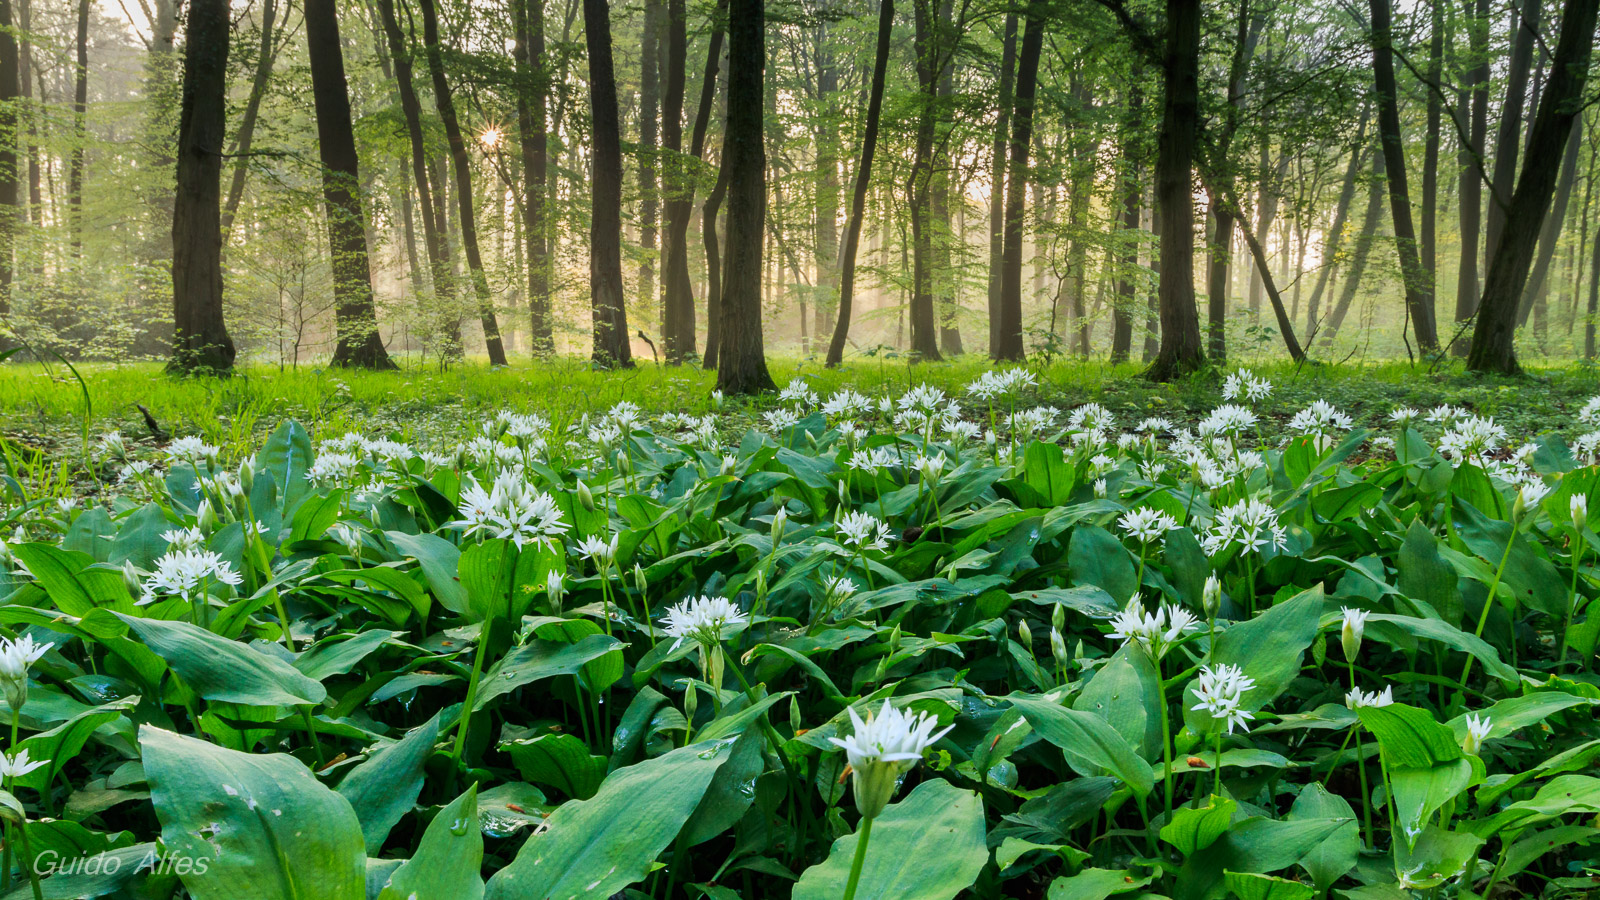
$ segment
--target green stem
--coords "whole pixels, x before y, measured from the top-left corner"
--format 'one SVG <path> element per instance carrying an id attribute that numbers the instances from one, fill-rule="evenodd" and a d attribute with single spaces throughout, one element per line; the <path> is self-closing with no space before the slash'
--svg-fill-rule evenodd
<path id="1" fill-rule="evenodd" d="M 273 590 L 273 601 L 276 613 L 279 619 L 285 645 L 291 653 L 296 652 L 294 641 L 291 634 L 290 623 L 280 592 Z"/>
<path id="2" fill-rule="evenodd" d="M 326 759 L 320 743 L 320 739 L 315 727 L 311 705 L 301 705 L 300 709 L 303 721 L 307 729 L 309 741 L 312 747 L 319 772 L 326 764 Z"/>
<path id="3" fill-rule="evenodd" d="M 475 653 L 474 662 L 464 703 L 457 725 L 457 733 L 451 757 L 452 764 L 458 763 L 462 755 L 467 735 L 481 673 L 492 628 L 492 619 L 486 619 L 480 630 L 478 645 Z"/>
<path id="4" fill-rule="evenodd" d="M 1170 717 L 1165 689 L 1165 683 L 1161 676 L 1160 663 L 1156 661 L 1161 718 L 1164 783 L 1164 796 L 1167 813 L 1170 817 L 1173 810 L 1174 791 L 1173 778 L 1173 762 Z"/>
<path id="5" fill-rule="evenodd" d="M 1577 592 L 1580 565 L 1583 551 L 1582 536 L 1575 528 L 1573 537 L 1574 553 L 1572 564 L 1573 570 L 1570 595 L 1560 639 L 1560 651 L 1556 670 L 1558 673 L 1563 669 L 1567 655 L 1567 642 L 1578 599 Z"/>
<path id="6" fill-rule="evenodd" d="M 1215 757 L 1213 761 L 1214 769 L 1214 793 L 1217 797 L 1221 798 L 1221 774 L 1222 766 L 1221 759 L 1222 753 L 1223 733 L 1220 728 L 1217 732 Z"/>
<path id="7" fill-rule="evenodd" d="M 43 900 L 43 893 L 31 848 L 31 842 L 28 836 L 25 822 L 17 827 L 23 846 L 23 861 L 28 873 L 34 900 Z"/>
<path id="8" fill-rule="evenodd" d="M 850 875 L 843 896 L 842 900 L 854 900 L 858 884 L 864 864 L 865 856 L 870 837 L 873 819 L 868 818 L 863 820 L 859 831 L 857 845 L 853 859 Z"/>
<path id="9" fill-rule="evenodd" d="M 1363 816 L 1366 840 L 1366 844 L 1369 849 L 1375 849 L 1375 836 L 1372 822 L 1371 805 L 1371 796 L 1366 769 L 1360 733 L 1360 724 L 1353 729 L 1355 738 L 1356 750 L 1356 761 L 1363 804 Z"/>
<path id="10" fill-rule="evenodd" d="M 1496 601 L 1497 591 L 1508 563 L 1511 552 L 1515 542 L 1516 532 L 1513 524 L 1513 532 L 1508 541 L 1486 596 L 1484 605 L 1474 632 L 1474 636 L 1481 638 L 1491 609 Z M 1469 654 L 1458 682 L 1464 687 L 1475 660 L 1475 656 Z"/>

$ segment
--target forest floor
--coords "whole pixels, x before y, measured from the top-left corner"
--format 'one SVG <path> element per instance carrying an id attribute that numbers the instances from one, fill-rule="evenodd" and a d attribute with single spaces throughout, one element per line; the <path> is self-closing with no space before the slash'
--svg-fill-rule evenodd
<path id="1" fill-rule="evenodd" d="M 46 466 L 64 488 L 74 461 L 106 431 L 119 430 L 131 443 L 156 441 L 139 408 L 144 407 L 165 436 L 196 435 L 221 448 L 225 458 L 249 452 L 280 422 L 295 418 L 321 438 L 353 430 L 421 443 L 449 442 L 477 431 L 481 423 L 500 410 L 539 413 L 558 430 L 627 399 L 651 416 L 668 411 L 697 416 L 714 411 L 715 374 L 694 367 L 666 368 L 647 363 L 626 372 L 593 371 L 583 359 L 568 359 L 499 369 L 466 363 L 444 371 L 431 366 L 386 373 L 305 367 L 295 370 L 250 366 L 229 379 L 169 379 L 157 364 L 0 365 L 0 446 L 7 469 Z M 1486 379 L 1397 362 L 1384 364 L 1301 367 L 1279 362 L 1251 366 L 1276 384 L 1269 417 L 1283 421 L 1316 399 L 1328 400 L 1360 425 L 1381 427 L 1392 408 L 1452 404 L 1492 417 L 1520 441 L 1566 425 L 1589 398 L 1600 393 L 1600 371 L 1580 365 L 1540 369 L 1521 379 Z M 1189 425 L 1222 401 L 1220 373 L 1212 371 L 1175 384 L 1154 384 L 1139 377 L 1141 365 L 1066 361 L 1030 367 L 1040 382 L 1021 402 L 1067 409 L 1092 401 L 1105 405 L 1125 428 L 1150 415 Z M 898 359 L 861 360 L 831 371 L 810 360 L 776 358 L 768 362 L 779 385 L 804 377 L 823 398 L 845 386 L 873 396 L 923 383 L 939 387 L 974 411 L 979 404 L 967 400 L 965 385 L 990 365 L 976 355 L 953 362 L 910 366 Z M 750 400 L 727 399 L 724 407 L 747 410 L 751 419 L 780 402 L 774 395 Z"/>

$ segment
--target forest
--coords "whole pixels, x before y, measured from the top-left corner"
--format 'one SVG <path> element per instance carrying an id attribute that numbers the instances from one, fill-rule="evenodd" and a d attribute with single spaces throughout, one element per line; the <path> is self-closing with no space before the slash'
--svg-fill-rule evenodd
<path id="1" fill-rule="evenodd" d="M 71 360 L 157 360 L 180 372 L 330 364 L 376 368 L 585 355 L 604 369 L 649 362 L 717 368 L 720 387 L 745 393 L 770 387 L 766 355 L 836 364 L 858 357 L 1143 360 L 1158 380 L 1231 359 L 1414 361 L 1490 373 L 1593 357 L 1600 267 L 1600 134 L 1589 80 L 1596 5 L 1592 0 L 1310 4 L 1264 0 L 945 0 L 602 3 L 576 0 L 307 0 L 4 0 L 0 11 L 0 340 Z"/>

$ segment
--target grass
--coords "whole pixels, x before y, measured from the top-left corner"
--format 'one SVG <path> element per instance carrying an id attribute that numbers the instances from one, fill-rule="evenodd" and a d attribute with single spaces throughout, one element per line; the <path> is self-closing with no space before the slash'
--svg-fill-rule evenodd
<path id="1" fill-rule="evenodd" d="M 30 483 L 66 488 L 82 474 L 71 471 L 88 439 L 115 428 L 137 441 L 152 439 L 137 406 L 146 407 L 162 429 L 173 435 L 199 435 L 231 457 L 248 453 L 277 423 L 294 418 L 324 437 L 354 430 L 423 442 L 445 441 L 474 430 L 487 415 L 502 409 L 540 412 L 559 428 L 628 399 L 651 413 L 675 411 L 701 415 L 713 409 L 714 374 L 693 367 L 667 368 L 646 363 L 631 371 L 598 372 L 576 358 L 497 369 L 467 363 L 451 369 L 413 368 L 390 373 L 314 368 L 291 370 L 252 366 L 227 379 L 170 378 L 155 363 L 62 365 L 16 364 L 0 366 L 0 449 L 10 472 L 28 472 Z M 1460 372 L 1395 363 L 1298 367 L 1283 363 L 1254 366 L 1278 385 L 1272 408 L 1286 417 L 1317 398 L 1327 399 L 1365 424 L 1378 424 L 1395 406 L 1461 405 L 1496 419 L 1515 436 L 1527 437 L 1563 424 L 1600 388 L 1600 376 L 1588 367 L 1546 368 L 1524 379 L 1479 379 Z M 1139 379 L 1140 365 L 1067 360 L 1033 368 L 1041 383 L 1031 401 L 1066 408 L 1092 401 L 1108 406 L 1127 426 L 1149 414 L 1190 422 L 1220 402 L 1220 380 L 1214 371 L 1168 386 Z M 794 357 L 769 362 L 779 385 L 803 376 L 824 396 L 845 385 L 872 395 L 927 382 L 961 398 L 965 384 L 989 365 L 982 357 L 970 356 L 948 363 L 912 365 L 891 357 L 858 360 L 834 371 Z M 775 397 L 726 401 L 754 415 L 777 402 Z"/>

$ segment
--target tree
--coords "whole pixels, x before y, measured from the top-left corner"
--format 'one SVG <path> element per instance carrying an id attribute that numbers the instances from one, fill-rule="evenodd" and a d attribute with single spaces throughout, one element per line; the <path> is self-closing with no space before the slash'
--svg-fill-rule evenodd
<path id="1" fill-rule="evenodd" d="M 445 75 L 439 36 L 435 0 L 420 0 L 427 60 L 434 91 L 435 104 L 446 133 L 455 180 L 462 249 L 468 265 L 469 276 L 477 298 L 480 320 L 491 366 L 505 366 L 507 360 L 499 330 L 492 296 L 482 261 L 478 240 L 471 169 L 467 146 L 459 124 L 452 92 Z"/>
<path id="2" fill-rule="evenodd" d="M 0 316 L 9 314 L 13 279 L 15 235 L 20 221 L 18 158 L 18 120 L 17 111 L 20 88 L 19 59 L 10 0 L 0 0 Z"/>
<path id="3" fill-rule="evenodd" d="M 1459 329 L 1476 314 L 1479 295 L 1479 256 L 1482 215 L 1482 189 L 1485 178 L 1484 153 L 1487 134 L 1487 94 L 1490 71 L 1488 44 L 1488 0 L 1464 0 L 1469 44 L 1469 65 L 1462 87 L 1462 102 L 1458 105 L 1469 112 L 1469 124 L 1458 123 L 1458 129 L 1466 135 L 1458 152 L 1458 217 L 1461 239 L 1455 314 L 1455 320 Z M 1468 344 L 1455 339 L 1452 343 L 1452 352 L 1465 357 Z"/>
<path id="4" fill-rule="evenodd" d="M 1559 161 L 1573 124 L 1581 112 L 1600 0 L 1565 0 L 1558 43 L 1552 58 L 1549 75 L 1527 143 L 1523 167 L 1506 212 L 1505 229 L 1495 254 L 1491 257 L 1467 366 L 1470 371 L 1515 374 L 1521 371 L 1514 349 L 1514 331 L 1519 304 L 1528 278 L 1541 223 L 1547 213 L 1558 175 Z"/>
<path id="5" fill-rule="evenodd" d="M 1137 300 L 1137 289 L 1134 276 L 1138 263 L 1143 188 L 1140 177 L 1141 148 L 1138 124 L 1143 101 L 1139 83 L 1140 71 L 1136 65 L 1128 98 L 1126 119 L 1122 124 L 1120 178 L 1119 188 L 1122 193 L 1122 206 L 1118 238 L 1122 247 L 1118 262 L 1118 274 L 1113 312 L 1113 331 L 1110 359 L 1112 363 L 1125 362 L 1131 351 L 1134 313 Z"/>
<path id="6" fill-rule="evenodd" d="M 1004 22 L 1001 61 L 997 95 L 998 112 L 991 150 L 989 214 L 989 267 L 988 286 L 989 350 L 991 357 L 997 357 L 1000 340 L 1001 307 L 1000 302 L 1003 272 L 1005 197 L 1003 186 L 1005 180 L 1008 145 L 1008 129 L 1011 115 L 1018 23 L 1014 7 L 1008 7 Z"/>
<path id="7" fill-rule="evenodd" d="M 226 329 L 223 314 L 222 235 L 220 221 L 222 146 L 226 131 L 227 62 L 231 28 L 228 0 L 193 0 L 188 16 L 188 32 L 184 57 L 183 98 L 177 149 L 177 187 L 172 228 L 173 258 L 174 337 L 168 372 L 225 374 L 232 368 L 237 350 Z"/>
<path id="8" fill-rule="evenodd" d="M 261 10 L 260 45 L 251 87 L 230 154 L 236 161 L 222 216 L 222 228 L 225 233 L 230 231 L 245 189 L 254 130 L 259 116 L 260 107 L 268 85 L 279 44 L 274 43 L 277 6 L 276 0 L 264 0 Z"/>
<path id="9" fill-rule="evenodd" d="M 1380 139 L 1387 169 L 1391 213 L 1404 288 L 1407 313 L 1420 350 L 1424 353 L 1433 353 L 1439 348 L 1433 305 L 1434 273 L 1422 267 L 1411 213 L 1403 142 L 1398 111 L 1398 93 L 1393 60 L 1390 0 L 1370 0 L 1373 63 Z"/>
<path id="10" fill-rule="evenodd" d="M 657 218 L 660 208 L 657 164 L 660 132 L 662 62 L 660 58 L 662 6 L 660 0 L 645 0 L 642 32 L 638 159 L 638 176 L 640 195 L 639 223 L 641 252 L 638 276 L 638 292 L 642 307 L 647 310 L 656 308 L 655 268 L 657 245 Z M 665 310 L 663 306 L 660 311 L 663 334 L 665 329 Z"/>
<path id="11" fill-rule="evenodd" d="M 826 357 L 826 366 L 831 368 L 840 365 L 851 322 L 856 263 L 878 134 L 892 33 L 894 13 L 894 0 L 881 0 L 876 47 L 859 163 L 851 203 L 851 210 L 840 255 L 840 289 L 837 319 Z"/>
<path id="12" fill-rule="evenodd" d="M 608 6 L 605 0 L 583 0 L 585 33 L 590 79 L 590 96 L 592 119 L 592 194 L 590 232 L 590 286 L 593 317 L 593 362 L 606 367 L 632 367 L 621 261 L 622 169 L 617 91 L 612 54 Z"/>
<path id="13" fill-rule="evenodd" d="M 727 243 L 723 283 L 721 345 L 719 353 L 717 388 L 729 394 L 753 394 L 775 388 L 764 359 L 761 299 L 762 247 L 766 213 L 766 159 L 763 133 L 765 45 L 764 0 L 731 0 L 729 23 L 729 62 L 724 152 L 728 202 Z"/>
<path id="14" fill-rule="evenodd" d="M 1018 62 L 1008 178 L 1006 187 L 1005 228 L 1000 299 L 1001 324 L 998 344 L 993 355 L 996 360 L 1022 361 L 1025 357 L 1021 300 L 1023 233 L 1029 158 L 1034 116 L 1034 102 L 1039 61 L 1043 45 L 1044 13 L 1042 0 L 1030 0 L 1026 10 L 1026 21 Z"/>
<path id="15" fill-rule="evenodd" d="M 348 91 L 334 0 L 305 0 L 304 18 L 322 171 L 322 184 L 336 299 L 336 345 L 332 360 L 335 365 L 382 369 L 394 368 L 379 334 L 364 229 L 365 221 Z"/>
<path id="16" fill-rule="evenodd" d="M 516 92 L 523 181 L 523 223 L 528 256 L 527 273 L 532 348 L 535 355 L 544 356 L 554 352 L 550 281 L 549 216 L 546 181 L 548 177 L 548 120 L 546 102 L 550 81 L 545 45 L 543 0 L 515 0 L 513 11 L 516 39 L 514 55 L 518 79 Z"/>
<path id="17" fill-rule="evenodd" d="M 1505 91 L 1499 114 L 1490 202 L 1486 217 L 1485 259 L 1490 261 L 1495 255 L 1504 232 L 1510 197 L 1515 187 L 1530 76 L 1541 11 L 1541 0 L 1521 0 L 1520 4 L 1512 3 L 1509 42 L 1511 50 L 1507 66 Z"/>
<path id="18" fill-rule="evenodd" d="M 917 82 L 914 157 L 906 187 L 912 231 L 912 282 L 909 315 L 913 359 L 941 361 L 935 318 L 931 186 L 935 176 L 933 155 L 939 102 L 938 89 L 944 67 L 949 64 L 941 38 L 943 30 L 938 21 L 935 0 L 912 0 L 915 27 L 913 50 Z"/>
<path id="19" fill-rule="evenodd" d="M 88 139 L 87 118 L 89 0 L 81 0 L 77 3 L 73 104 L 72 109 L 74 141 L 69 161 L 68 178 L 68 198 L 71 248 L 74 257 L 81 258 L 83 227 L 82 213 L 84 172 Z"/>
<path id="20" fill-rule="evenodd" d="M 1199 124 L 1199 56 L 1201 13 L 1200 0 L 1166 0 L 1167 27 L 1164 73 L 1165 95 L 1155 170 L 1155 198 L 1159 253 L 1157 298 L 1160 323 L 1160 344 L 1155 359 L 1145 375 L 1153 380 L 1169 381 L 1193 371 L 1205 363 L 1195 302 L 1193 271 L 1194 241 L 1193 183 L 1192 168 Z"/>
<path id="21" fill-rule="evenodd" d="M 663 145 L 666 152 L 663 176 L 666 189 L 663 282 L 663 354 L 669 364 L 679 364 L 695 349 L 695 312 L 688 260 L 688 231 L 697 180 L 690 161 L 681 157 L 682 145 L 681 119 L 686 76 L 687 34 L 687 14 L 685 0 L 669 0 L 667 16 L 666 60 L 663 96 Z M 727 0 L 720 0 L 714 11 L 702 90 L 691 135 L 690 158 L 698 163 L 703 154 L 705 137 L 714 100 L 722 41 L 722 22 Z"/>

